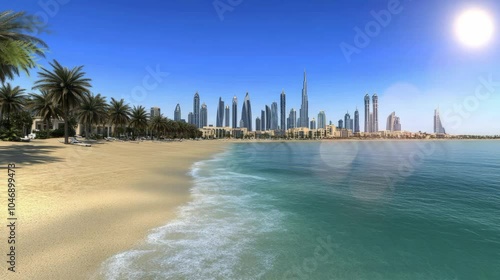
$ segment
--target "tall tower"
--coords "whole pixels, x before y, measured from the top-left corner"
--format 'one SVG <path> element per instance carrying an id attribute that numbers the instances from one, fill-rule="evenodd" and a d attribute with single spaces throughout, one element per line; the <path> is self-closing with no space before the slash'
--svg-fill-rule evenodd
<path id="1" fill-rule="evenodd" d="M 343 121 L 341 118 L 338 122 L 338 127 L 339 129 L 343 129 L 344 128 L 343 125 Z"/>
<path id="2" fill-rule="evenodd" d="M 194 96 L 193 105 L 193 124 L 198 128 L 200 128 L 200 98 L 198 92 L 196 92 Z"/>
<path id="3" fill-rule="evenodd" d="M 286 124 L 286 96 L 284 90 L 283 90 L 280 96 L 280 121 L 281 121 L 280 125 L 280 129 L 284 131 L 287 129 Z"/>
<path id="4" fill-rule="evenodd" d="M 310 123 L 310 129 L 315 130 L 316 128 L 316 119 L 315 121 L 314 117 Z"/>
<path id="5" fill-rule="evenodd" d="M 353 130 L 353 128 L 351 126 L 351 118 L 349 113 L 347 112 L 344 117 L 344 121 L 345 129 L 349 130 Z"/>
<path id="6" fill-rule="evenodd" d="M 261 122 L 259 117 L 257 117 L 256 120 L 256 131 L 261 131 Z"/>
<path id="7" fill-rule="evenodd" d="M 442 124 L 440 117 L 439 108 L 435 110 L 434 121 L 434 133 L 439 134 L 444 134 L 446 133 L 445 129 Z"/>
<path id="8" fill-rule="evenodd" d="M 308 101 L 307 84 L 307 80 L 306 71 L 304 71 L 304 77 L 302 93 L 302 102 L 300 112 L 300 122 L 299 127 L 309 127 L 309 123 L 308 106 Z"/>
<path id="9" fill-rule="evenodd" d="M 226 105 L 225 110 L 225 127 L 229 127 L 230 125 L 230 109 L 229 105 Z"/>
<path id="10" fill-rule="evenodd" d="M 265 110 L 261 110 L 261 129 L 262 131 L 266 131 L 266 126 L 265 119 L 266 113 L 265 115 Z"/>
<path id="11" fill-rule="evenodd" d="M 247 91 L 243 104 L 242 113 L 241 123 L 244 125 L 241 127 L 244 127 L 248 129 L 248 131 L 252 131 L 252 117 L 251 106 L 249 94 Z"/>
<path id="12" fill-rule="evenodd" d="M 181 119 L 181 109 L 180 104 L 177 104 L 174 112 L 174 121 L 180 121 Z"/>
<path id="13" fill-rule="evenodd" d="M 356 109 L 354 116 L 354 133 L 358 133 L 360 132 L 359 119 L 359 112 L 357 108 Z"/>
<path id="14" fill-rule="evenodd" d="M 267 130 L 271 130 L 272 129 L 271 127 L 272 119 L 271 115 L 272 117 L 271 109 L 267 104 L 265 108 L 266 114 L 266 121 L 265 119 L 266 128 Z"/>
<path id="15" fill-rule="evenodd" d="M 370 98 L 368 94 L 366 94 L 364 98 L 365 111 L 364 128 L 364 132 L 366 133 L 371 132 L 370 113 Z"/>
<path id="16" fill-rule="evenodd" d="M 372 132 L 378 132 L 378 98 L 377 94 L 374 94 L 372 98 L 373 104 L 373 127 Z"/>
<path id="17" fill-rule="evenodd" d="M 295 109 L 293 107 L 290 111 L 289 116 L 289 128 L 297 128 L 297 113 Z"/>
<path id="18" fill-rule="evenodd" d="M 201 107 L 201 109 L 199 115 L 200 118 L 199 125 L 202 128 L 206 126 L 208 126 L 208 113 L 207 106 L 204 102 Z"/>
<path id="19" fill-rule="evenodd" d="M 192 125 L 194 125 L 194 114 L 191 112 L 189 112 L 188 117 L 188 123 Z"/>
<path id="20" fill-rule="evenodd" d="M 278 128 L 278 107 L 276 102 L 273 102 L 271 105 L 271 130 L 277 130 Z"/>
<path id="21" fill-rule="evenodd" d="M 324 111 L 320 111 L 318 115 L 317 126 L 318 129 L 325 129 L 326 127 L 326 115 Z"/>
<path id="22" fill-rule="evenodd" d="M 391 131 L 395 131 L 395 119 L 396 117 L 395 112 L 393 112 L 388 116 L 387 121 L 386 130 Z"/>
<path id="23" fill-rule="evenodd" d="M 237 128 L 238 126 L 237 107 L 238 101 L 236 96 L 234 96 L 232 102 L 232 126 L 233 128 Z"/>
<path id="24" fill-rule="evenodd" d="M 219 99 L 217 111 L 216 122 L 216 127 L 221 127 L 223 126 L 224 116 L 224 100 L 223 102 L 221 96 Z"/>

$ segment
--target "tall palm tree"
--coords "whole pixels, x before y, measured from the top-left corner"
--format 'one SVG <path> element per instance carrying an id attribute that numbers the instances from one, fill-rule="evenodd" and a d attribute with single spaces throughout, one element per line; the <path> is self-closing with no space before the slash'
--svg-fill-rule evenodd
<path id="1" fill-rule="evenodd" d="M 53 101 L 50 97 L 49 93 L 45 90 L 41 90 L 39 94 L 30 94 L 30 99 L 28 103 L 28 106 L 33 114 L 42 118 L 42 120 L 46 123 L 47 129 L 50 129 L 51 119 L 59 118 L 62 114 L 62 112 L 58 106 Z"/>
<path id="2" fill-rule="evenodd" d="M 120 99 L 119 101 L 113 98 L 111 100 L 109 111 L 108 113 L 111 124 L 115 125 L 115 134 L 118 127 L 121 127 L 123 131 L 125 126 L 129 121 L 130 119 L 130 107 L 127 103 L 126 105 L 124 99 Z"/>
<path id="3" fill-rule="evenodd" d="M 77 111 L 78 121 L 84 125 L 85 129 L 85 136 L 87 140 L 91 132 L 92 125 L 102 123 L 102 119 L 107 115 L 107 105 L 104 98 L 100 94 L 96 95 L 89 93 L 85 93 L 80 106 Z"/>
<path id="4" fill-rule="evenodd" d="M 82 71 L 83 66 L 76 67 L 72 69 L 64 67 L 55 60 L 50 64 L 54 70 L 50 71 L 42 67 L 42 71 L 38 73 L 40 79 L 36 81 L 33 89 L 47 90 L 53 102 L 61 108 L 64 121 L 65 139 L 65 143 L 68 144 L 69 124 L 70 112 L 74 109 L 78 108 L 85 94 L 90 92 L 89 91 L 91 79 L 85 77 L 86 73 Z"/>
<path id="5" fill-rule="evenodd" d="M 8 82 L 7 84 L 3 84 L 0 88 L 0 119 L 1 121 L 5 115 L 7 118 L 7 123 L 10 127 L 10 115 L 19 112 L 24 108 L 24 104 L 26 100 L 25 90 L 17 86 L 13 88 Z"/>
<path id="6" fill-rule="evenodd" d="M 33 36 L 25 34 L 31 32 L 41 26 L 41 22 L 23 12 L 4 11 L 0 13 L 0 83 L 5 83 L 6 79 L 11 79 L 19 75 L 20 70 L 26 72 L 29 76 L 29 69 L 36 67 L 36 60 L 37 56 L 44 57 L 44 52 L 47 45 L 41 40 Z"/>
<path id="7" fill-rule="evenodd" d="M 156 115 L 158 116 L 154 116 L 150 121 L 150 130 L 151 128 L 152 132 L 155 132 L 158 138 L 161 132 L 166 130 L 168 120 L 164 117 L 161 115 Z"/>
<path id="8" fill-rule="evenodd" d="M 131 127 L 135 130 L 137 130 L 140 132 L 146 129 L 148 125 L 148 114 L 146 110 L 143 106 L 137 106 L 139 107 L 134 106 L 131 112 L 130 120 L 129 125 Z"/>

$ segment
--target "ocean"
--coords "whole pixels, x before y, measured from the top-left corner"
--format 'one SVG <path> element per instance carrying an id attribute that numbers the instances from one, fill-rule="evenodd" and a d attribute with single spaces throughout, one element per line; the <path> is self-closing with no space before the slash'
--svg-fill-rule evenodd
<path id="1" fill-rule="evenodd" d="M 197 162 L 190 171 L 195 183 L 191 190 L 192 201 L 179 208 L 177 218 L 164 226 L 151 231 L 143 245 L 112 257 L 103 264 L 102 275 L 105 279 L 388 279 L 500 279 L 500 141 L 350 141 L 320 142 L 271 142 L 269 143 L 240 143 L 231 145 L 227 151 L 208 160 Z"/>

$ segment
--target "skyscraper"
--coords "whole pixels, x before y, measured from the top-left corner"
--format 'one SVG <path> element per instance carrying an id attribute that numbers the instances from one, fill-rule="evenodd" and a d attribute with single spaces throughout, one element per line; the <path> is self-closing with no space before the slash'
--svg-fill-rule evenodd
<path id="1" fill-rule="evenodd" d="M 290 111 L 289 116 L 289 121 L 288 128 L 296 128 L 297 126 L 297 114 L 295 109 L 293 107 Z"/>
<path id="2" fill-rule="evenodd" d="M 150 114 L 150 118 L 154 118 L 155 116 L 159 116 L 161 115 L 161 111 L 159 107 L 151 107 Z"/>
<path id="3" fill-rule="evenodd" d="M 401 131 L 401 125 L 400 118 L 396 116 L 395 118 L 394 127 L 394 131 Z"/>
<path id="4" fill-rule="evenodd" d="M 248 131 L 252 131 L 252 115 L 250 99 L 249 94 L 247 91 L 243 104 L 242 112 L 242 116 L 241 118 L 243 126 L 241 127 L 244 127 L 248 129 Z"/>
<path id="5" fill-rule="evenodd" d="M 346 129 L 348 130 L 352 130 L 353 128 L 351 126 L 351 122 L 352 124 L 350 114 L 347 112 L 344 117 L 344 124 Z"/>
<path id="6" fill-rule="evenodd" d="M 177 104 L 175 109 L 174 112 L 174 121 L 181 121 L 181 109 L 180 104 Z"/>
<path id="7" fill-rule="evenodd" d="M 262 131 L 266 131 L 267 127 L 266 129 L 266 122 L 265 124 L 266 117 L 265 117 L 266 115 L 265 110 L 261 110 L 261 129 Z"/>
<path id="8" fill-rule="evenodd" d="M 325 129 L 326 127 L 326 115 L 324 111 L 320 111 L 318 115 L 317 126 L 318 129 Z"/>
<path id="9" fill-rule="evenodd" d="M 374 132 L 373 129 L 373 113 L 370 113 L 369 116 L 369 132 Z"/>
<path id="10" fill-rule="evenodd" d="M 313 118 L 310 123 L 310 129 L 316 129 L 316 120 Z"/>
<path id="11" fill-rule="evenodd" d="M 377 94 L 375 94 L 372 96 L 373 106 L 373 127 L 372 132 L 378 132 L 378 98 Z"/>
<path id="12" fill-rule="evenodd" d="M 343 129 L 343 121 L 341 118 L 338 122 L 338 127 L 339 129 Z"/>
<path id="13" fill-rule="evenodd" d="M 370 98 L 368 94 L 366 94 L 364 98 L 365 111 L 364 128 L 364 132 L 366 133 L 371 132 L 370 112 Z"/>
<path id="14" fill-rule="evenodd" d="M 358 133 L 360 132 L 359 119 L 359 112 L 357 108 L 356 109 L 354 116 L 354 133 Z"/>
<path id="15" fill-rule="evenodd" d="M 387 121 L 386 130 L 391 131 L 391 132 L 394 131 L 395 119 L 396 117 L 395 112 L 393 112 L 388 116 Z"/>
<path id="16" fill-rule="evenodd" d="M 230 125 L 230 109 L 229 105 L 226 105 L 225 110 L 225 127 L 229 127 Z"/>
<path id="17" fill-rule="evenodd" d="M 208 126 L 208 113 L 207 106 L 204 102 L 201 107 L 200 114 L 200 119 L 199 126 L 202 128 Z"/>
<path id="18" fill-rule="evenodd" d="M 256 119 L 256 131 L 261 131 L 261 120 L 258 116 Z"/>
<path id="19" fill-rule="evenodd" d="M 238 127 L 238 123 L 237 118 L 238 120 L 237 113 L 237 102 L 238 104 L 237 98 L 238 97 L 234 96 L 232 102 L 232 126 L 233 128 L 237 128 Z"/>
<path id="20" fill-rule="evenodd" d="M 446 133 L 445 129 L 442 124 L 440 117 L 439 108 L 435 110 L 434 121 L 434 133 L 439 134 L 444 134 Z"/>
<path id="21" fill-rule="evenodd" d="M 276 102 L 273 102 L 271 105 L 271 130 L 277 130 L 278 128 L 278 107 Z"/>
<path id="22" fill-rule="evenodd" d="M 300 122 L 299 127 L 309 127 L 309 123 L 308 106 L 308 101 L 307 84 L 307 80 L 306 73 L 304 70 L 304 77 L 302 93 L 302 102 L 300 112 Z"/>
<path id="23" fill-rule="evenodd" d="M 223 126 L 224 116 L 224 100 L 223 102 L 221 96 L 219 99 L 217 111 L 216 120 L 216 127 L 221 127 Z"/>
<path id="24" fill-rule="evenodd" d="M 267 104 L 265 107 L 266 114 L 266 118 L 265 120 L 266 128 L 267 130 L 271 130 L 271 121 L 272 123 L 271 117 L 272 113 L 271 115 L 271 109 Z"/>
<path id="25" fill-rule="evenodd" d="M 200 98 L 198 92 L 196 92 L 194 96 L 193 103 L 193 124 L 197 127 L 199 128 L 200 126 Z"/>
<path id="26" fill-rule="evenodd" d="M 192 125 L 194 125 L 194 114 L 191 112 L 189 112 L 188 117 L 188 123 Z"/>
<path id="27" fill-rule="evenodd" d="M 285 130 L 287 129 L 286 122 L 286 96 L 284 90 L 283 90 L 280 96 L 280 128 L 281 130 Z"/>

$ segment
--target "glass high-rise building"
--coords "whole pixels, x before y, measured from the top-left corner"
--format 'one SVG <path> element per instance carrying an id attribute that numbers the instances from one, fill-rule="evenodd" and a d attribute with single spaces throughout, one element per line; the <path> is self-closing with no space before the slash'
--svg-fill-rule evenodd
<path id="1" fill-rule="evenodd" d="M 388 116 L 387 121 L 386 130 L 391 131 L 391 132 L 394 131 L 395 118 L 396 118 L 395 112 L 393 112 Z"/>
<path id="2" fill-rule="evenodd" d="M 326 115 L 324 111 L 320 111 L 318 115 L 317 126 L 318 129 L 325 129 L 326 127 Z"/>
<path id="3" fill-rule="evenodd" d="M 229 127 L 230 125 L 230 109 L 229 105 L 226 105 L 225 110 L 225 127 Z"/>
<path id="4" fill-rule="evenodd" d="M 181 109 L 180 104 L 177 104 L 175 109 L 174 112 L 174 121 L 181 121 Z"/>
<path id="5" fill-rule="evenodd" d="M 378 122 L 378 98 L 377 94 L 375 94 L 372 96 L 373 106 L 373 121 L 372 132 L 377 132 L 379 131 Z"/>
<path id="6" fill-rule="evenodd" d="M 353 130 L 352 123 L 352 121 L 349 113 L 347 112 L 344 117 L 344 121 L 345 129 L 349 130 Z"/>
<path id="7" fill-rule="evenodd" d="M 313 118 L 310 122 L 310 129 L 311 129 L 315 130 L 316 128 L 316 120 Z"/>
<path id="8" fill-rule="evenodd" d="M 232 126 L 233 128 L 237 128 L 238 126 L 237 107 L 238 101 L 236 96 L 234 96 L 232 102 Z"/>
<path id="9" fill-rule="evenodd" d="M 151 107 L 150 113 L 150 117 L 151 119 L 157 116 L 160 116 L 161 115 L 161 111 L 159 107 Z"/>
<path id="10" fill-rule="evenodd" d="M 277 130 L 278 128 L 278 107 L 276 102 L 273 102 L 271 105 L 271 130 Z"/>
<path id="11" fill-rule="evenodd" d="M 188 117 L 188 123 L 192 125 L 194 125 L 194 114 L 191 112 L 189 112 Z"/>
<path id="12" fill-rule="evenodd" d="M 293 107 L 290 111 L 288 121 L 288 128 L 297 128 L 297 113 L 295 109 Z"/>
<path id="13" fill-rule="evenodd" d="M 261 120 L 258 116 L 256 119 L 256 131 L 261 131 Z"/>
<path id="14" fill-rule="evenodd" d="M 217 111 L 216 120 L 216 127 L 221 127 L 223 126 L 224 116 L 224 109 L 225 111 L 224 100 L 223 102 L 221 96 L 219 99 Z"/>
<path id="15" fill-rule="evenodd" d="M 304 72 L 304 76 L 302 94 L 302 100 L 300 112 L 300 120 L 299 127 L 305 127 L 305 128 L 309 127 L 308 103 L 307 81 L 307 78 L 305 70 Z"/>
<path id="16" fill-rule="evenodd" d="M 354 116 L 354 133 L 358 133 L 360 132 L 359 117 L 359 112 L 357 108 L 356 108 Z"/>
<path id="17" fill-rule="evenodd" d="M 439 134 L 444 134 L 446 133 L 445 129 L 442 124 L 440 117 L 439 108 L 435 110 L 434 119 L 434 133 Z"/>
<path id="18" fill-rule="evenodd" d="M 196 92 L 193 99 L 193 123 L 196 127 L 200 128 L 200 97 L 198 93 L 199 92 Z"/>
<path id="19" fill-rule="evenodd" d="M 266 117 L 265 117 L 266 115 L 265 110 L 261 110 L 261 129 L 262 131 L 266 131 L 267 127 L 266 129 L 266 125 L 265 121 Z"/>
<path id="20" fill-rule="evenodd" d="M 285 130 L 287 129 L 286 122 L 286 95 L 284 91 L 285 90 L 283 90 L 280 96 L 280 128 L 281 130 Z"/>
<path id="21" fill-rule="evenodd" d="M 271 115 L 272 117 L 271 109 L 270 107 L 266 105 L 265 109 L 266 113 L 266 121 L 265 119 L 266 128 L 267 130 L 271 130 L 271 125 L 272 119 Z"/>
<path id="22" fill-rule="evenodd" d="M 202 128 L 208 126 L 208 112 L 207 105 L 204 103 L 203 103 L 200 110 L 200 119 L 199 126 Z"/>
<path id="23" fill-rule="evenodd" d="M 242 128 L 243 127 L 247 128 L 248 131 L 252 131 L 252 117 L 251 104 L 249 94 L 247 92 L 243 103 L 241 122 L 243 124 Z"/>
<path id="24" fill-rule="evenodd" d="M 364 132 L 366 133 L 371 132 L 371 125 L 372 127 L 370 120 L 370 98 L 368 94 L 366 94 L 364 98 L 365 111 L 364 128 Z"/>
<path id="25" fill-rule="evenodd" d="M 338 122 L 338 127 L 339 129 L 343 129 L 344 128 L 343 125 L 343 121 L 341 118 Z"/>

